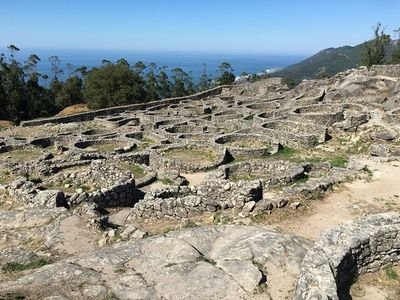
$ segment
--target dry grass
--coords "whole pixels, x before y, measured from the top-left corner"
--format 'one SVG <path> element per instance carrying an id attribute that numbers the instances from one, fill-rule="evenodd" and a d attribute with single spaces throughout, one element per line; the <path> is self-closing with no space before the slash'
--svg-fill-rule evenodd
<path id="1" fill-rule="evenodd" d="M 262 141 L 256 140 L 236 140 L 238 141 L 234 141 L 226 142 L 225 145 L 228 146 L 240 148 L 256 149 L 269 148 L 271 147 L 270 143 Z"/>
<path id="2" fill-rule="evenodd" d="M 90 111 L 86 104 L 77 104 L 67 107 L 58 113 L 56 116 L 60 117 L 62 116 L 66 116 L 80 113 Z"/>
<path id="3" fill-rule="evenodd" d="M 216 157 L 216 155 L 212 150 L 204 148 L 175 148 L 177 149 L 172 149 L 165 152 L 166 156 L 171 159 L 174 159 L 180 161 L 185 161 L 194 163 L 209 162 L 215 161 Z"/>
<path id="4" fill-rule="evenodd" d="M 372 273 L 361 275 L 353 285 L 350 292 L 353 299 L 374 299 L 378 294 L 383 299 L 391 300 L 400 299 L 400 266 L 388 266 L 375 273 Z"/>
<path id="5" fill-rule="evenodd" d="M 10 121 L 4 120 L 0 120 L 0 130 L 6 129 L 14 126 L 14 123 Z"/>
<path id="6" fill-rule="evenodd" d="M 37 159 L 42 155 L 43 155 L 43 152 L 37 149 L 32 149 L 26 148 L 28 149 L 22 149 L 14 150 L 9 152 L 5 152 L 0 154 L 0 160 L 19 162 L 29 161 Z"/>

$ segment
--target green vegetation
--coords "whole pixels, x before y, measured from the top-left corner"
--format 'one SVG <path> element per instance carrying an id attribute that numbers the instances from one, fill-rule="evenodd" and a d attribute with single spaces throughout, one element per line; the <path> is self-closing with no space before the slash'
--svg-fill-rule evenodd
<path id="1" fill-rule="evenodd" d="M 291 183 L 290 181 L 290 184 L 295 185 L 301 185 L 306 183 L 309 179 L 309 178 L 306 174 L 305 176 L 294 179 Z"/>
<path id="2" fill-rule="evenodd" d="M 298 152 L 294 149 L 289 147 L 281 147 L 278 152 L 270 156 L 273 158 L 276 159 L 281 159 L 285 160 L 292 159 L 297 153 Z"/>
<path id="3" fill-rule="evenodd" d="M 42 153 L 40 150 L 34 149 L 16 149 L 18 150 L 13 150 L 9 152 L 0 153 L 0 160 L 17 161 L 21 162 L 22 161 L 28 161 L 33 160 L 39 158 Z"/>
<path id="4" fill-rule="evenodd" d="M 389 266 L 385 268 L 385 273 L 388 278 L 392 280 L 397 280 L 399 279 L 399 275 L 397 273 L 393 268 L 392 266 Z"/>
<path id="5" fill-rule="evenodd" d="M 236 182 L 241 180 L 246 181 L 256 180 L 261 178 L 263 177 L 259 174 L 251 174 L 247 175 L 241 174 L 239 175 L 233 175 L 229 176 L 229 180 Z"/>
<path id="6" fill-rule="evenodd" d="M 164 178 L 160 180 L 164 185 L 173 185 L 175 184 L 174 181 L 168 178 Z"/>
<path id="7" fill-rule="evenodd" d="M 385 59 L 386 55 L 386 49 L 390 42 L 391 41 L 390 36 L 385 34 L 383 28 L 379 22 L 374 31 L 374 36 L 375 36 L 373 40 L 369 41 L 365 44 L 365 49 L 362 54 L 361 59 L 361 63 L 369 68 L 373 65 L 378 65 L 383 63 Z"/>
<path id="8" fill-rule="evenodd" d="M 11 182 L 14 178 L 14 177 L 9 171 L 5 170 L 0 170 L 0 184 L 7 184 Z"/>
<path id="9" fill-rule="evenodd" d="M 131 70 L 130 65 L 123 59 L 119 59 L 116 64 L 108 63 L 104 64 L 99 68 L 94 68 L 85 76 L 84 97 L 89 108 L 96 109 L 101 108 L 142 102 L 146 97 L 146 93 L 144 89 L 144 81 L 140 74 Z"/>
<path id="10" fill-rule="evenodd" d="M 374 31 L 374 39 L 355 46 L 346 46 L 335 48 L 328 48 L 319 52 L 312 56 L 296 64 L 291 65 L 277 72 L 272 75 L 286 78 L 296 83 L 300 82 L 304 79 L 312 79 L 329 77 L 346 70 L 364 65 L 369 67 L 373 64 L 392 63 L 400 63 L 400 43 L 396 45 L 390 42 L 390 37 L 384 33 L 382 27 L 379 23 Z"/>
<path id="11" fill-rule="evenodd" d="M 277 76 L 287 78 L 286 80 L 290 87 L 304 79 L 312 79 L 317 78 L 321 73 L 322 69 L 327 76 L 332 76 L 337 73 L 348 69 L 358 67 L 360 64 L 361 54 L 364 48 L 364 43 L 353 47 L 347 46 L 336 48 L 330 48 L 323 50 L 308 58 L 296 64 L 291 65 L 273 74 L 273 76 Z"/>
<path id="12" fill-rule="evenodd" d="M 347 166 L 348 160 L 348 159 L 342 156 L 335 156 L 329 160 L 333 167 L 345 168 Z"/>
<path id="13" fill-rule="evenodd" d="M 64 72 L 61 61 L 56 55 L 48 58 L 51 65 L 51 76 L 36 72 L 41 59 L 35 54 L 30 55 L 27 61 L 23 63 L 17 60 L 16 56 L 20 49 L 14 45 L 8 46 L 9 54 L 0 54 L 0 120 L 8 120 L 16 122 L 23 120 L 53 115 L 67 107 L 72 105 L 84 103 L 91 109 L 95 109 L 128 104 L 140 103 L 173 97 L 185 96 L 214 87 L 218 84 L 232 84 L 235 79 L 231 65 L 224 61 L 219 68 L 219 74 L 213 78 L 207 74 L 205 65 L 199 84 L 195 85 L 191 74 L 178 67 L 168 71 L 166 67 L 158 67 L 154 62 L 147 65 L 140 61 L 131 66 L 123 57 L 114 63 L 104 59 L 101 66 L 90 69 L 84 66 L 74 69 L 72 64 L 66 63 L 68 75 L 64 82 L 59 78 Z"/>
<path id="14" fill-rule="evenodd" d="M 217 79 L 218 84 L 221 85 L 228 85 L 232 84 L 235 80 L 235 75 L 233 74 L 233 70 L 230 64 L 226 62 L 224 62 L 220 64 L 219 69 L 220 75 Z"/>
<path id="15" fill-rule="evenodd" d="M 42 258 L 38 258 L 38 259 L 32 261 L 28 263 L 24 264 L 19 263 L 15 262 L 9 262 L 2 266 L 1 270 L 6 273 L 19 272 L 30 269 L 35 269 L 51 263 L 51 261 Z"/>
<path id="16" fill-rule="evenodd" d="M 146 174 L 145 170 L 139 166 L 135 164 L 121 163 L 119 166 L 123 169 L 127 170 L 134 175 L 135 178 L 143 178 Z"/>
<path id="17" fill-rule="evenodd" d="M 399 64 L 400 62 L 400 38 L 397 42 L 396 48 L 394 50 L 392 54 L 392 63 L 395 64 Z"/>
<path id="18" fill-rule="evenodd" d="M 92 150 L 92 149 L 98 152 L 106 153 L 107 152 L 111 152 L 115 150 L 117 148 L 121 148 L 126 145 L 125 144 L 116 142 L 106 142 L 102 143 L 94 144 L 87 148 L 85 149 Z"/>
<path id="19" fill-rule="evenodd" d="M 211 149 L 203 148 L 187 147 L 184 147 L 180 148 L 175 148 L 165 151 L 166 156 L 172 159 L 181 160 L 192 162 L 201 162 L 206 161 L 211 162 L 215 160 L 216 156 L 214 152 Z"/>

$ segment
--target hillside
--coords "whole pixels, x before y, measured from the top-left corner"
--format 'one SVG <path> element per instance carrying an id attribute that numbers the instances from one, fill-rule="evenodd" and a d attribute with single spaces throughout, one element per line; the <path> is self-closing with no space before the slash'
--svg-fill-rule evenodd
<path id="1" fill-rule="evenodd" d="M 319 75 L 326 75 L 331 76 L 348 69 L 359 67 L 362 53 L 365 48 L 365 43 L 354 46 L 346 46 L 335 48 L 329 48 L 321 51 L 299 63 L 291 65 L 273 74 L 276 76 L 293 78 L 297 82 L 298 82 L 304 79 L 311 79 L 319 77 Z M 388 57 L 392 52 L 394 47 L 392 43 L 387 49 Z"/>

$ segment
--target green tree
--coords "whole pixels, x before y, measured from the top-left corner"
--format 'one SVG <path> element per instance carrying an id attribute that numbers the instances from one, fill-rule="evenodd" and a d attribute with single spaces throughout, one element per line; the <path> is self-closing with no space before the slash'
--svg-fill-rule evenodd
<path id="1" fill-rule="evenodd" d="M 184 72 L 182 68 L 177 67 L 171 70 L 172 74 L 173 83 L 172 86 L 172 97 L 180 97 L 185 96 L 188 94 L 185 86 L 186 81 L 187 83 L 187 78 L 189 75 L 185 72 Z"/>
<path id="2" fill-rule="evenodd" d="M 33 79 L 36 78 L 37 78 L 41 75 L 37 73 L 37 64 L 41 61 L 39 57 L 35 54 L 31 54 L 28 59 L 25 63 L 24 69 L 28 74 L 29 78 Z"/>
<path id="3" fill-rule="evenodd" d="M 133 67 L 133 71 L 140 76 L 143 76 L 143 73 L 146 68 L 146 65 L 141 61 L 139 61 L 135 63 Z"/>
<path id="4" fill-rule="evenodd" d="M 147 95 L 147 100 L 152 101 L 160 99 L 160 97 L 158 93 L 159 88 L 156 74 L 157 66 L 155 63 L 150 63 L 148 67 L 148 70 L 145 77 L 146 78 L 146 82 L 145 86 Z"/>
<path id="5" fill-rule="evenodd" d="M 58 77 L 59 74 L 60 76 L 63 72 L 63 70 L 61 68 L 61 61 L 58 56 L 50 56 L 48 59 L 51 65 L 51 70 L 53 73 L 53 79 L 57 79 Z"/>
<path id="6" fill-rule="evenodd" d="M 392 63 L 395 64 L 399 64 L 400 62 L 400 38 L 397 42 L 396 49 L 393 51 L 392 56 Z"/>
<path id="7" fill-rule="evenodd" d="M 77 68 L 76 68 L 74 72 L 75 73 L 82 75 L 80 76 L 83 77 L 88 73 L 87 68 L 86 66 L 81 66 Z"/>
<path id="8" fill-rule="evenodd" d="M 199 79 L 199 83 L 198 87 L 199 91 L 204 91 L 210 89 L 211 85 L 211 80 L 209 76 L 207 74 L 207 66 L 204 62 L 202 73 Z"/>
<path id="9" fill-rule="evenodd" d="M 25 78 L 25 74 L 23 69 L 20 64 L 15 58 L 15 54 L 20 49 L 13 45 L 7 47 L 10 52 L 10 59 L 8 64 L 4 57 L 6 56 L 2 55 L 1 66 L 2 79 L 1 83 L 2 87 L 1 89 L 5 99 L 5 108 L 4 110 L 8 116 L 8 119 L 15 121 L 18 121 L 26 117 L 27 103 L 27 98 Z"/>
<path id="10" fill-rule="evenodd" d="M 159 72 L 157 76 L 158 88 L 158 94 L 161 99 L 165 99 L 171 97 L 171 93 L 172 85 L 169 79 L 167 72 L 166 73 L 167 68 L 168 67 L 164 66 L 159 69 Z"/>
<path id="11" fill-rule="evenodd" d="M 84 98 L 89 107 L 94 109 L 143 102 L 146 98 L 146 94 L 144 88 L 144 83 L 141 77 L 130 69 L 127 65 L 121 63 L 117 64 L 110 64 L 104 65 L 98 68 L 94 68 L 85 75 L 84 82 Z"/>
<path id="12" fill-rule="evenodd" d="M 219 67 L 219 71 L 220 75 L 217 79 L 218 84 L 221 85 L 231 85 L 235 80 L 235 75 L 233 74 L 233 70 L 231 66 L 228 62 L 222 62 Z"/>
<path id="13" fill-rule="evenodd" d="M 374 31 L 374 39 L 366 43 L 364 51 L 361 58 L 361 64 L 367 66 L 369 69 L 373 65 L 378 65 L 383 63 L 385 58 L 385 50 L 388 44 L 389 45 L 391 40 L 389 35 L 385 34 L 381 24 L 379 22 Z"/>
<path id="14" fill-rule="evenodd" d="M 55 99 L 55 104 L 58 110 L 60 110 L 66 107 L 83 102 L 83 97 L 82 90 L 83 84 L 82 79 L 75 75 L 67 79 L 56 96 Z"/>

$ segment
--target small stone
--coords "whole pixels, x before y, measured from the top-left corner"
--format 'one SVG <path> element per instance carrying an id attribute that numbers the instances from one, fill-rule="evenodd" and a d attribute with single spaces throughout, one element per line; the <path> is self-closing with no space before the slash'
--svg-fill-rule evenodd
<path id="1" fill-rule="evenodd" d="M 147 232 L 144 232 L 140 230 L 136 230 L 131 236 L 131 238 L 136 239 L 141 239 L 146 237 L 147 236 Z"/>
<path id="2" fill-rule="evenodd" d="M 217 209 L 215 206 L 211 205 L 207 205 L 207 210 L 211 212 L 215 212 Z"/>
<path id="3" fill-rule="evenodd" d="M 249 201 L 251 202 L 248 202 L 243 206 L 242 211 L 244 214 L 247 214 L 251 212 L 254 208 L 256 204 L 257 203 L 253 201 Z"/>
<path id="4" fill-rule="evenodd" d="M 112 238 L 115 237 L 116 232 L 115 231 L 114 229 L 110 229 L 110 231 L 109 229 L 107 233 L 109 233 L 107 235 Z"/>
<path id="5" fill-rule="evenodd" d="M 279 200 L 278 204 L 278 208 L 282 208 L 286 206 L 288 202 L 288 200 L 284 199 L 280 199 L 282 200 Z"/>
<path id="6" fill-rule="evenodd" d="M 137 229 L 135 226 L 131 225 L 130 225 L 124 229 L 120 236 L 124 239 L 128 239 Z"/>
<path id="7" fill-rule="evenodd" d="M 98 241 L 98 245 L 101 247 L 105 246 L 107 243 L 107 238 L 103 238 Z"/>
<path id="8" fill-rule="evenodd" d="M 302 205 L 301 204 L 300 202 L 294 202 L 290 204 L 290 207 L 294 210 L 295 210 Z"/>
<path id="9" fill-rule="evenodd" d="M 225 191 L 229 191 L 231 188 L 231 186 L 229 182 L 224 185 L 224 189 Z"/>

